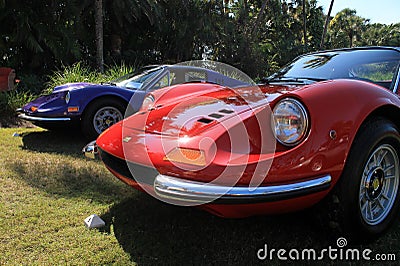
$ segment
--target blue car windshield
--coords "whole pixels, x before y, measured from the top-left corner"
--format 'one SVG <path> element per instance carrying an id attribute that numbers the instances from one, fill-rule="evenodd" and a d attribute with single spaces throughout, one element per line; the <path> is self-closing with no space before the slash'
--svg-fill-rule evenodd
<path id="1" fill-rule="evenodd" d="M 120 87 L 124 87 L 134 89 L 139 89 L 144 88 L 146 84 L 147 84 L 162 71 L 162 68 L 155 68 L 132 76 L 131 74 L 128 75 L 123 77 L 116 82 L 116 85 Z"/>
<path id="2" fill-rule="evenodd" d="M 398 51 L 389 49 L 362 49 L 360 50 L 352 50 L 334 51 L 310 54 L 299 57 L 273 75 L 266 79 L 269 82 L 309 80 L 311 82 L 326 80 L 347 78 L 365 80 L 382 85 L 385 81 L 388 88 L 396 76 L 398 70 L 400 59 L 400 54 Z"/>

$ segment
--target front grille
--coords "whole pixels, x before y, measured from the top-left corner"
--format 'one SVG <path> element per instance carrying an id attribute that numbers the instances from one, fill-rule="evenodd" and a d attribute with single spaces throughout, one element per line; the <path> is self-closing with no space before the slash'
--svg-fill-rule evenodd
<path id="1" fill-rule="evenodd" d="M 127 178 L 131 179 L 137 182 L 146 184 L 153 185 L 156 177 L 159 173 L 154 168 L 148 167 L 123 160 L 110 154 L 99 148 L 100 157 L 105 165 L 114 171 L 122 175 Z"/>

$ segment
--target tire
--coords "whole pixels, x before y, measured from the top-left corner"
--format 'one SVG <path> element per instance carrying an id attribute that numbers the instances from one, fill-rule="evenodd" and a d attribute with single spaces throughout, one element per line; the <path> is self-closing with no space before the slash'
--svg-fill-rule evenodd
<path id="1" fill-rule="evenodd" d="M 124 114 L 126 107 L 124 103 L 115 99 L 110 99 L 102 98 L 89 104 L 84 113 L 82 117 L 81 126 L 83 134 L 89 139 L 92 140 L 96 139 L 101 133 L 109 127 L 116 123 L 124 118 Z"/>
<path id="2" fill-rule="evenodd" d="M 333 196 L 335 200 L 337 222 L 341 229 L 342 233 L 357 242 L 363 242 L 373 240 L 386 231 L 397 218 L 399 210 L 399 182 L 400 166 L 399 162 L 400 140 L 399 132 L 393 123 L 383 118 L 373 118 L 363 125 L 360 129 L 357 135 L 350 152 L 342 175 L 338 183 L 333 192 Z"/>

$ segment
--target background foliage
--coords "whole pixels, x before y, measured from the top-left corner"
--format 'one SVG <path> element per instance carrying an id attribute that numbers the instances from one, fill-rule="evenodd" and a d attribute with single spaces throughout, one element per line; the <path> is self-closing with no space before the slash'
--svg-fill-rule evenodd
<path id="1" fill-rule="evenodd" d="M 253 78 L 266 76 L 301 53 L 318 50 L 326 16 L 317 0 L 305 0 L 306 32 L 306 39 L 304 39 L 303 0 L 103 0 L 104 40 L 105 65 L 114 65 L 123 62 L 127 65 L 139 65 L 163 63 L 173 63 L 206 57 L 212 60 L 217 60 L 237 67 Z M 44 84 L 42 79 L 57 70 L 81 61 L 90 68 L 95 65 L 96 50 L 95 41 L 94 0 L 50 0 L 46 1 L 28 0 L 15 1 L 9 0 L 1 0 L 0 5 L 0 66 L 15 67 L 20 78 L 32 82 L 38 76 L 37 84 Z M 332 48 L 371 45 L 387 45 L 400 46 L 400 23 L 390 25 L 372 24 L 367 20 L 357 15 L 355 10 L 345 9 L 332 18 L 327 35 L 325 48 Z M 27 84 L 34 93 L 41 89 Z"/>

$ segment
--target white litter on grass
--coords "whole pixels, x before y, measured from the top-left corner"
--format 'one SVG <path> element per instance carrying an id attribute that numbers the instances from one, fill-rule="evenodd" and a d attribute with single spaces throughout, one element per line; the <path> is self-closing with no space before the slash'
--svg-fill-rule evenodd
<path id="1" fill-rule="evenodd" d="M 105 222 L 98 216 L 96 214 L 92 214 L 84 220 L 86 227 L 91 228 L 97 228 L 105 226 Z"/>
<path id="2" fill-rule="evenodd" d="M 20 133 L 14 132 L 12 136 L 13 137 L 19 137 L 22 135 L 18 134 Z"/>

